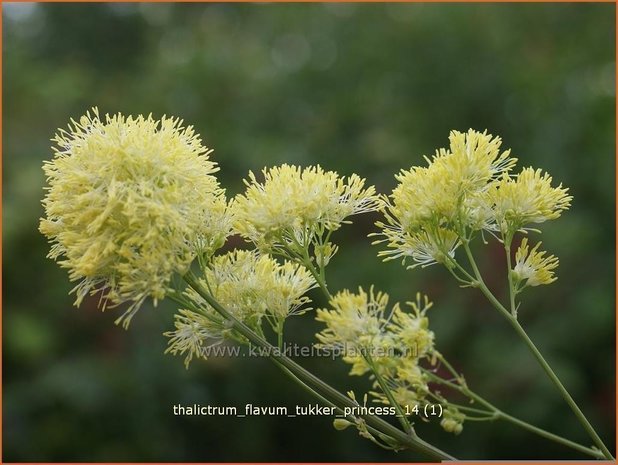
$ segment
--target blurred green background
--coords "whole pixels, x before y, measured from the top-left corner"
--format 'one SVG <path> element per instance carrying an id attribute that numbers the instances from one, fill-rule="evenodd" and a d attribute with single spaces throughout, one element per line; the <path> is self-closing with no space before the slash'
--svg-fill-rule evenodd
<path id="1" fill-rule="evenodd" d="M 3 460 L 14 461 L 409 461 L 419 458 L 408 452 L 394 454 L 380 450 L 351 430 L 335 432 L 329 418 L 243 418 L 174 417 L 172 404 L 257 405 L 297 405 L 313 401 L 265 359 L 215 359 L 184 369 L 181 359 L 163 355 L 167 340 L 160 334 L 172 326 L 173 305 L 144 306 L 127 332 L 113 325 L 117 312 L 100 313 L 94 299 L 75 310 L 66 273 L 45 257 L 49 246 L 37 230 L 44 184 L 41 162 L 51 157 L 50 140 L 57 129 L 96 104 L 102 112 L 174 114 L 195 125 L 221 166 L 220 179 L 231 195 L 240 191 L 247 171 L 285 162 L 321 165 L 344 174 L 359 173 L 384 193 L 393 189 L 395 172 L 422 162 L 422 156 L 446 144 L 449 130 L 474 128 L 501 135 L 523 166 L 541 167 L 572 189 L 574 207 L 560 219 L 543 227 L 543 244 L 561 260 L 557 283 L 528 291 L 520 313 L 522 322 L 607 443 L 614 451 L 615 391 L 615 245 L 615 4 L 65 4 L 3 3 Z M 397 263 L 381 263 L 365 234 L 374 230 L 375 216 L 363 216 L 334 235 L 342 248 L 328 269 L 332 290 L 374 283 L 400 301 L 411 298 L 418 289 L 428 292 L 436 304 L 431 316 L 439 349 L 466 375 L 470 386 L 509 412 L 586 445 L 591 443 L 573 415 L 505 321 L 473 290 L 459 289 L 443 268 L 406 271 Z M 503 423 L 467 423 L 461 436 L 451 436 L 432 423 L 419 425 L 420 435 L 458 457 L 471 459 L 584 458 L 564 448 Z M 306 358 L 300 362 L 344 392 L 353 386 L 359 394 L 368 389 L 367 380 L 349 378 L 343 362 Z M 495 242 L 479 251 L 492 288 L 504 298 L 502 250 Z M 308 345 L 317 326 L 309 314 L 290 323 L 287 338 Z"/>

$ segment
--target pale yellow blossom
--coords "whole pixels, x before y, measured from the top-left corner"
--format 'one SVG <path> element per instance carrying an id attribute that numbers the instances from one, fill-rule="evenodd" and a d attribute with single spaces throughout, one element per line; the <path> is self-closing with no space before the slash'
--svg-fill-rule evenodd
<path id="1" fill-rule="evenodd" d="M 458 235 L 452 231 L 441 227 L 424 229 L 412 234 L 404 233 L 395 227 L 383 225 L 383 230 L 382 234 L 387 239 L 376 241 L 373 243 L 387 242 L 388 249 L 379 252 L 378 256 L 384 257 L 385 261 L 401 258 L 405 261 L 408 257 L 414 261 L 408 268 L 414 268 L 418 266 L 425 267 L 437 263 L 443 264 L 450 267 L 457 248 L 460 244 Z"/>
<path id="2" fill-rule="evenodd" d="M 546 252 L 538 250 L 542 242 L 537 243 L 530 251 L 527 238 L 524 238 L 521 243 L 516 253 L 515 265 L 512 272 L 516 285 L 527 286 L 534 286 L 550 284 L 556 280 L 553 270 L 557 268 L 559 264 L 559 259 L 552 255 L 545 256 Z"/>
<path id="3" fill-rule="evenodd" d="M 437 150 L 432 158 L 425 157 L 428 167 L 413 167 L 409 170 L 403 170 L 395 176 L 398 182 L 386 204 L 385 221 L 375 223 L 382 231 L 373 235 L 384 237 L 373 244 L 386 243 L 388 250 L 378 253 L 387 259 L 411 257 L 414 262 L 412 267 L 441 263 L 448 266 L 459 243 L 458 235 L 466 228 L 473 230 L 491 229 L 494 223 L 492 210 L 487 195 L 490 184 L 501 175 L 507 175 L 516 162 L 509 150 L 501 151 L 501 138 L 469 129 L 467 133 L 452 131 L 450 135 L 450 147 Z"/>
<path id="4" fill-rule="evenodd" d="M 514 177 L 504 176 L 492 185 L 488 192 L 488 198 L 493 210 L 497 227 L 504 233 L 513 232 L 532 223 L 539 223 L 558 218 L 564 210 L 569 209 L 572 198 L 568 193 L 568 188 L 563 188 L 561 183 L 558 187 L 551 187 L 552 179 L 550 175 L 530 167 L 524 169 Z"/>
<path id="5" fill-rule="evenodd" d="M 452 131 L 450 135 L 450 149 L 439 149 L 432 159 L 425 157 L 428 163 L 428 167 L 413 167 L 409 170 L 403 170 L 395 177 L 399 183 L 393 191 L 388 212 L 394 223 L 400 226 L 403 232 L 412 233 L 428 222 L 444 226 L 458 221 L 460 210 L 469 204 L 478 204 L 476 197 L 486 191 L 490 181 L 507 172 L 514 166 L 517 159 L 510 157 L 510 150 L 500 152 L 501 140 L 486 133 L 470 130 L 466 133 Z"/>
<path id="6" fill-rule="evenodd" d="M 502 142 L 500 137 L 494 137 L 485 131 L 481 133 L 471 129 L 466 133 L 452 130 L 449 137 L 450 145 L 450 154 L 435 157 L 433 164 L 443 164 L 447 177 L 444 181 L 448 183 L 454 183 L 459 185 L 459 192 L 466 194 L 473 193 L 484 190 L 488 182 L 504 173 L 508 173 L 516 163 L 517 159 L 510 156 L 510 150 L 500 151 Z"/>
<path id="7" fill-rule="evenodd" d="M 208 157 L 212 150 L 205 148 L 191 126 L 185 127 L 180 119 L 165 117 L 157 121 L 150 116 L 126 117 L 120 114 L 101 119 L 95 109 L 55 136 L 54 159 L 45 163 L 44 168 L 49 184 L 43 203 L 46 217 L 41 220 L 40 230 L 52 243 L 49 256 L 69 271 L 70 280 L 79 282 L 75 289 L 77 306 L 86 295 L 101 291 L 103 306 L 109 301 L 112 305 L 130 302 L 129 310 L 118 321 L 123 320 L 125 327 L 146 298 L 151 297 L 155 304 L 169 292 L 170 280 L 174 273 L 184 273 L 196 255 L 198 244 L 221 245 L 230 228 L 210 216 L 212 211 L 220 211 L 224 194 L 213 174 L 219 169 Z"/>
<path id="8" fill-rule="evenodd" d="M 378 252 L 386 260 L 402 258 L 404 263 L 409 256 L 413 262 L 410 268 L 440 263 L 452 268 L 455 249 L 463 242 L 469 241 L 477 231 L 487 231 L 494 235 L 500 234 L 502 240 L 510 241 L 514 233 L 533 223 L 539 223 L 556 218 L 569 207 L 572 199 L 567 188 L 551 186 L 551 176 L 528 167 L 515 176 L 510 173 L 516 162 L 509 150 L 501 151 L 501 140 L 486 133 L 470 130 L 466 133 L 451 131 L 449 149 L 439 149 L 432 158 L 424 157 L 429 165 L 401 171 L 396 177 L 398 183 L 386 203 L 385 220 L 375 223 L 381 231 L 370 236 L 382 237 L 373 244 L 385 243 L 388 249 Z"/>
<path id="9" fill-rule="evenodd" d="M 373 186 L 365 187 L 365 180 L 354 174 L 347 178 L 341 177 L 333 171 L 324 171 L 319 165 L 305 168 L 285 164 L 280 166 L 263 170 L 264 181 L 260 183 L 253 172 L 249 172 L 249 179 L 245 181 L 247 188 L 244 194 L 239 195 L 234 199 L 235 228 L 244 237 L 250 240 L 262 248 L 267 248 L 274 243 L 287 243 L 296 242 L 304 248 L 318 235 L 325 231 L 338 229 L 350 216 L 378 209 L 381 204 Z"/>
<path id="10" fill-rule="evenodd" d="M 434 346 L 434 333 L 429 330 L 429 321 L 426 312 L 432 305 L 428 298 L 417 294 L 417 301 L 406 303 L 412 308 L 412 313 L 404 311 L 399 307 L 395 307 L 387 329 L 395 336 L 395 344 L 399 346 L 401 352 L 405 357 L 419 359 L 427 356 L 433 352 Z"/>
<path id="11" fill-rule="evenodd" d="M 369 348 L 373 346 L 374 342 L 381 334 L 383 328 L 387 321 L 385 313 L 389 298 L 387 294 L 380 292 L 375 293 L 372 286 L 368 294 L 361 287 L 358 293 L 353 293 L 348 290 L 344 290 L 333 296 L 329 303 L 332 309 L 317 309 L 316 320 L 326 324 L 326 328 L 315 336 L 324 346 L 344 346 L 349 349 L 360 348 Z"/>
<path id="12" fill-rule="evenodd" d="M 330 301 L 330 309 L 318 309 L 316 320 L 326 323 L 326 328 L 316 335 L 322 346 L 343 348 L 343 362 L 353 365 L 349 375 L 363 375 L 369 372 L 378 373 L 388 383 L 397 402 L 402 406 L 417 403 L 424 399 L 428 391 L 427 381 L 418 364 L 420 360 L 430 358 L 434 352 L 434 333 L 429 330 L 426 312 L 432 305 L 428 298 L 418 294 L 415 302 L 407 302 L 412 312 L 406 312 L 397 303 L 387 312 L 388 295 L 380 292 L 374 292 L 373 287 L 367 293 L 360 287 L 357 294 L 346 290 L 337 293 Z M 389 403 L 388 399 L 375 377 L 372 394 L 378 402 Z"/>
<path id="13" fill-rule="evenodd" d="M 236 317 L 256 329 L 264 316 L 280 319 L 284 319 L 290 315 L 300 313 L 305 310 L 304 306 L 311 301 L 305 294 L 316 285 L 315 279 L 303 266 L 287 261 L 280 264 L 270 256 L 258 254 L 254 251 L 237 250 L 215 257 L 205 271 L 205 276 L 198 281 L 204 289 L 209 289 L 216 300 Z M 203 308 L 207 308 L 208 304 L 193 289 L 189 289 L 186 296 Z"/>
<path id="14" fill-rule="evenodd" d="M 181 309 L 175 316 L 175 330 L 164 333 L 164 336 L 169 337 L 168 347 L 164 353 L 170 353 L 174 355 L 186 355 L 184 362 L 187 369 L 193 358 L 207 358 L 204 348 L 218 344 L 222 342 L 222 334 L 223 321 L 217 322 L 210 319 L 199 313 L 185 309 Z"/>

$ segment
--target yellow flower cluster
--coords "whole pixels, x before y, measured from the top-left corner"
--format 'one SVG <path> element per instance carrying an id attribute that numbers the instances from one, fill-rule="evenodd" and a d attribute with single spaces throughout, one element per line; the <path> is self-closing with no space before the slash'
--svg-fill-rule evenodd
<path id="1" fill-rule="evenodd" d="M 209 289 L 213 297 L 224 307 L 243 322 L 257 329 L 263 317 L 278 321 L 294 314 L 300 314 L 308 309 L 302 307 L 311 301 L 305 294 L 317 284 L 308 270 L 301 265 L 287 261 L 280 264 L 272 257 L 251 251 L 236 250 L 223 255 L 214 257 L 200 282 L 203 288 Z M 205 308 L 208 304 L 192 289 L 188 289 L 187 296 L 199 306 Z"/>
<path id="2" fill-rule="evenodd" d="M 330 301 L 331 309 L 318 309 L 316 320 L 326 324 L 326 328 L 316 335 L 322 347 L 343 349 L 343 361 L 352 365 L 351 375 L 362 375 L 374 368 L 384 377 L 392 388 L 393 396 L 400 405 L 414 405 L 423 399 L 428 391 L 427 381 L 419 366 L 419 361 L 431 357 L 434 350 L 434 333 L 429 330 L 426 312 L 432 305 L 428 298 L 418 294 L 416 302 L 408 302 L 412 312 L 404 312 L 397 303 L 387 313 L 388 295 L 380 292 L 374 293 L 373 286 L 367 294 L 361 287 L 357 294 L 346 290 L 337 293 Z M 380 401 L 389 403 L 383 391 L 371 393 Z M 380 385 L 376 382 L 373 387 L 377 389 Z"/>
<path id="3" fill-rule="evenodd" d="M 259 182 L 253 172 L 249 172 L 249 180 L 245 180 L 247 188 L 245 193 L 237 196 L 234 200 L 235 228 L 242 236 L 256 244 L 260 249 L 270 249 L 273 244 L 290 243 L 296 242 L 300 247 L 307 247 L 316 234 L 321 234 L 326 230 L 336 230 L 350 216 L 379 209 L 380 201 L 373 186 L 365 187 L 365 180 L 354 174 L 347 178 L 340 177 L 336 172 L 323 170 L 319 165 L 303 168 L 291 165 L 284 164 L 280 166 L 263 170 L 264 182 Z"/>
<path id="4" fill-rule="evenodd" d="M 371 348 L 383 334 L 382 329 L 387 322 L 385 313 L 389 298 L 387 294 L 380 292 L 375 294 L 372 287 L 368 294 L 360 287 L 358 294 L 345 290 L 338 292 L 329 302 L 332 309 L 317 309 L 316 320 L 326 324 L 326 329 L 316 335 L 318 339 L 325 346 L 339 347 L 347 345 L 351 348 Z"/>
<path id="5" fill-rule="evenodd" d="M 164 336 L 169 337 L 168 347 L 164 353 L 170 353 L 174 355 L 179 355 L 187 354 L 184 361 L 186 369 L 194 357 L 206 359 L 206 354 L 203 348 L 219 344 L 223 341 L 222 334 L 225 322 L 214 319 L 210 319 L 203 315 L 186 309 L 181 309 L 175 316 L 175 330 L 164 333 Z"/>
<path id="6" fill-rule="evenodd" d="M 538 250 L 542 242 L 537 243 L 530 251 L 527 238 L 524 238 L 521 243 L 516 253 L 516 262 L 512 272 L 515 284 L 518 290 L 526 286 L 535 286 L 549 284 L 556 280 L 553 270 L 558 267 L 559 259 L 552 255 L 545 257 L 546 252 Z"/>
<path id="7" fill-rule="evenodd" d="M 551 186 L 552 177 L 548 174 L 530 167 L 524 169 L 515 177 L 504 176 L 498 181 L 492 184 L 487 193 L 488 201 L 492 206 L 495 224 L 503 234 L 517 230 L 528 224 L 539 223 L 558 218 L 564 210 L 569 208 L 572 197 L 568 195 L 568 188 L 563 188 L 561 184 L 555 188 Z"/>
<path id="8" fill-rule="evenodd" d="M 377 235 L 383 238 L 373 243 L 387 243 L 388 249 L 378 253 L 387 260 L 401 258 L 405 261 L 409 257 L 413 259 L 412 267 L 441 263 L 449 266 L 460 241 L 469 239 L 474 231 L 501 232 L 504 238 L 532 223 L 537 223 L 556 218 L 569 207 L 571 199 L 566 188 L 551 186 L 551 176 L 527 167 L 514 177 L 510 172 L 516 163 L 509 150 L 500 152 L 501 138 L 469 129 L 467 133 L 452 131 L 450 135 L 450 148 L 438 150 L 432 159 L 426 158 L 428 167 L 415 167 L 401 172 L 395 177 L 399 182 L 391 194 L 385 215 L 386 221 L 376 223 L 382 229 Z"/>
<path id="9" fill-rule="evenodd" d="M 156 303 L 168 293 L 171 275 L 184 272 L 201 248 L 215 248 L 223 243 L 231 225 L 223 192 L 213 174 L 219 169 L 209 158 L 210 150 L 204 147 L 192 127 L 183 127 L 182 120 L 165 117 L 156 121 L 151 116 L 125 117 L 119 114 L 101 119 L 95 109 L 55 136 L 54 158 L 43 166 L 50 186 L 43 201 L 46 217 L 40 221 L 40 231 L 53 243 L 49 256 L 68 269 L 71 281 L 81 281 L 75 288 L 77 306 L 88 293 L 102 292 L 103 305 L 130 302 L 129 310 L 119 319 L 126 326 L 145 299 L 150 296 Z"/>

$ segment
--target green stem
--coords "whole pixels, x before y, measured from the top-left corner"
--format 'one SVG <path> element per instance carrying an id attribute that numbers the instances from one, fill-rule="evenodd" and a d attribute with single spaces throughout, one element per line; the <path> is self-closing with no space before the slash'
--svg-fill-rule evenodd
<path id="1" fill-rule="evenodd" d="M 475 278 L 466 270 L 453 258 L 446 254 L 447 259 L 450 261 L 453 266 L 454 266 L 464 274 L 464 276 L 469 280 L 467 281 L 466 281 L 461 278 L 457 277 L 458 281 L 465 283 L 467 285 L 474 285 L 475 283 Z M 451 273 L 452 274 L 453 274 L 453 270 L 451 268 L 447 267 Z"/>
<path id="2" fill-rule="evenodd" d="M 235 317 L 223 307 L 207 292 L 201 286 L 193 274 L 189 272 L 184 277 L 185 281 L 216 311 L 233 324 L 234 329 L 251 342 L 264 349 L 270 358 L 286 368 L 301 379 L 309 386 L 314 389 L 337 405 L 354 408 L 358 407 L 357 403 L 318 378 L 287 357 L 281 354 L 272 346 Z M 360 415 L 359 417 L 364 419 L 368 425 L 393 438 L 402 445 L 421 453 L 434 460 L 455 460 L 452 456 L 417 437 L 410 436 L 378 417 L 370 415 Z"/>
<path id="3" fill-rule="evenodd" d="M 394 399 L 393 394 L 376 367 L 370 354 L 366 353 L 365 359 L 372 371 L 382 390 L 388 398 L 389 402 L 395 409 L 397 413 L 397 416 L 402 426 L 407 433 L 411 435 L 416 435 L 412 427 L 400 406 L 398 402 Z"/>
<path id="4" fill-rule="evenodd" d="M 291 240 L 294 247 L 292 249 L 293 256 L 289 257 L 303 265 L 308 269 L 318 284 L 324 294 L 327 298 L 327 301 L 330 301 L 332 297 L 327 287 L 325 277 L 324 268 L 320 266 L 320 272 L 314 266 L 308 250 L 309 246 L 307 240 L 303 240 L 303 244 L 299 242 L 294 235 L 291 235 Z"/>
<path id="5" fill-rule="evenodd" d="M 312 275 L 318 284 L 318 285 L 329 303 L 332 298 L 329 290 L 328 290 L 324 276 L 324 271 L 322 267 L 319 272 L 315 267 L 312 262 L 306 250 L 305 249 L 301 262 L 309 271 Z"/>
<path id="6" fill-rule="evenodd" d="M 273 360 L 274 363 L 291 379 L 302 388 L 324 404 L 335 409 L 342 417 L 354 424 L 356 423 L 356 418 L 350 415 L 346 416 L 344 411 L 306 384 L 287 368 L 277 361 Z M 387 437 L 394 442 L 397 441 L 372 427 L 367 425 L 367 430 L 374 435 L 380 437 Z M 392 447 L 386 446 L 375 439 L 369 439 L 380 447 L 390 450 L 394 449 Z"/>
<path id="7" fill-rule="evenodd" d="M 485 416 L 485 417 L 494 416 L 494 412 L 487 410 L 478 409 L 473 407 L 470 407 L 466 405 L 462 405 L 448 400 L 444 397 L 428 391 L 428 395 L 439 403 L 445 405 L 447 404 L 456 408 L 459 410 L 461 410 Z M 466 419 L 470 419 L 470 416 L 466 415 Z"/>
<path id="8" fill-rule="evenodd" d="M 576 450 L 590 456 L 600 459 L 605 456 L 600 451 L 590 448 L 584 446 L 550 432 L 542 429 L 506 413 L 496 407 L 488 401 L 472 391 L 467 387 L 446 380 L 423 368 L 423 372 L 427 374 L 432 381 L 449 387 L 460 392 L 467 397 L 477 402 L 492 412 L 496 419 L 501 419 L 512 423 L 535 434 L 568 447 Z"/>
<path id="9" fill-rule="evenodd" d="M 504 242 L 507 262 L 507 266 L 508 272 L 507 271 L 509 289 L 510 307 L 511 315 L 517 319 L 517 309 L 515 303 L 515 290 L 513 282 L 511 258 L 511 247 L 512 237 L 507 237 Z"/>
<path id="10" fill-rule="evenodd" d="M 519 335 L 525 342 L 528 347 L 551 380 L 558 389 L 567 403 L 586 430 L 598 448 L 602 451 L 604 456 L 609 460 L 614 460 L 614 458 L 585 416 L 572 397 L 531 339 L 523 328 L 515 318 L 510 318 L 509 321 Z"/>
<path id="11" fill-rule="evenodd" d="M 524 329 L 519 323 L 516 317 L 501 304 L 487 287 L 473 258 L 468 242 L 464 242 L 463 244 L 470 263 L 472 267 L 480 290 L 492 304 L 504 316 L 527 346 L 552 382 L 559 391 L 595 444 L 603 453 L 604 457 L 610 460 L 614 460 L 614 458 L 565 387 L 538 349 L 529 337 Z"/>
<path id="12" fill-rule="evenodd" d="M 169 292 L 166 296 L 166 297 L 180 305 L 183 308 L 188 306 L 187 302 L 181 294 L 175 291 L 171 292 Z"/>
<path id="13" fill-rule="evenodd" d="M 466 405 L 462 405 L 450 402 L 449 403 L 449 404 L 454 406 L 455 407 L 459 410 L 467 411 L 471 413 L 474 413 L 480 415 L 484 415 L 487 417 L 493 417 L 493 419 L 496 419 L 495 414 L 495 412 L 486 410 L 473 408 Z M 467 415 L 466 419 L 470 418 Z"/>
<path id="14" fill-rule="evenodd" d="M 443 355 L 436 351 L 435 353 L 437 358 L 440 362 L 443 366 L 444 365 L 457 381 L 460 384 L 465 385 L 465 380 L 463 376 L 455 370 L 455 368 L 446 359 Z"/>
<path id="15" fill-rule="evenodd" d="M 473 270 L 475 278 L 475 284 L 492 304 L 495 308 L 499 310 L 507 319 L 511 319 L 513 317 L 510 313 L 496 298 L 487 287 L 484 281 L 470 249 L 468 242 L 464 242 L 463 245 L 469 262 Z"/>
<path id="16" fill-rule="evenodd" d="M 488 421 L 495 421 L 496 419 L 496 415 L 492 414 L 484 417 L 473 417 L 466 415 L 465 417 L 465 421 L 475 421 L 479 422 Z"/>
<path id="17" fill-rule="evenodd" d="M 283 328 L 285 320 L 284 319 L 280 319 L 278 324 L 277 331 L 277 343 L 278 343 L 277 347 L 281 350 L 283 345 Z"/>

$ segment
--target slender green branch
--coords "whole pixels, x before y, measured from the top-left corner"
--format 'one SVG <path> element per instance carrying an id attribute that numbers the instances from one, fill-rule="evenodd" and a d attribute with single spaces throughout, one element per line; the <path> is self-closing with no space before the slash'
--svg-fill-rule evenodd
<path id="1" fill-rule="evenodd" d="M 186 307 L 188 303 L 182 294 L 176 291 L 172 291 L 174 292 L 169 292 L 166 296 L 166 297 L 180 305 L 182 307 Z"/>
<path id="2" fill-rule="evenodd" d="M 462 278 L 457 274 L 453 268 L 446 266 L 447 269 L 456 280 L 462 284 L 461 288 L 462 287 L 468 287 L 473 285 L 473 282 Z"/>
<path id="3" fill-rule="evenodd" d="M 487 410 L 479 409 L 465 405 L 462 405 L 448 400 L 443 396 L 439 394 L 434 393 L 430 391 L 428 395 L 439 403 L 442 404 L 449 404 L 449 406 L 453 406 L 459 410 L 468 411 L 468 412 L 486 416 L 491 416 L 495 415 L 494 412 Z M 466 419 L 472 418 L 470 416 L 466 415 Z"/>
<path id="4" fill-rule="evenodd" d="M 495 421 L 496 417 L 495 412 L 487 410 L 473 408 L 466 405 L 457 404 L 452 402 L 449 402 L 449 404 L 454 406 L 455 407 L 459 410 L 468 411 L 468 412 L 486 416 L 487 417 L 491 416 Z M 468 416 L 466 416 L 466 420 L 467 419 L 471 418 Z"/>
<path id="5" fill-rule="evenodd" d="M 477 265 L 472 254 L 471 250 L 467 241 L 466 240 L 463 244 L 468 260 L 473 270 L 474 276 L 480 290 L 492 304 L 497 309 L 509 320 L 512 316 L 508 310 L 501 304 L 493 294 L 486 285 L 484 281 Z"/>
<path id="6" fill-rule="evenodd" d="M 604 458 L 604 455 L 598 450 L 587 447 L 542 429 L 506 413 L 496 407 L 488 401 L 472 391 L 466 386 L 451 382 L 442 378 L 431 371 L 426 369 L 422 369 L 425 374 L 433 381 L 451 388 L 458 391 L 467 397 L 477 402 L 492 412 L 496 419 L 501 419 L 512 423 L 538 435 L 598 459 Z"/>
<path id="7" fill-rule="evenodd" d="M 318 285 L 327 299 L 327 301 L 331 301 L 332 297 L 329 290 L 328 290 L 324 276 L 324 270 L 322 266 L 320 271 L 318 271 L 313 264 L 311 259 L 306 249 L 303 251 L 303 255 L 300 261 L 309 271 L 312 275 L 318 284 Z"/>
<path id="8" fill-rule="evenodd" d="M 509 289 L 510 308 L 511 314 L 514 318 L 517 318 L 517 308 L 515 304 L 515 290 L 513 282 L 513 276 L 511 258 L 511 250 L 512 236 L 507 236 L 504 241 L 505 251 L 507 263 L 507 273 Z"/>
<path id="9" fill-rule="evenodd" d="M 277 329 L 277 337 L 278 347 L 281 351 L 283 344 L 283 328 L 285 320 L 280 318 L 279 323 Z"/>
<path id="10" fill-rule="evenodd" d="M 572 397 L 531 339 L 523 328 L 515 318 L 511 318 L 509 321 L 519 335 L 524 341 L 537 360 L 553 383 L 559 390 L 563 397 L 598 448 L 602 451 L 604 456 L 609 460 L 614 460 L 614 458 L 585 416 Z"/>
<path id="11" fill-rule="evenodd" d="M 395 409 L 399 420 L 406 433 L 413 435 L 417 435 L 400 406 L 398 402 L 394 398 L 390 389 L 376 367 L 370 354 L 368 352 L 364 357 L 380 386 L 390 403 Z"/>
<path id="12" fill-rule="evenodd" d="M 344 407 L 357 408 L 358 404 L 306 370 L 287 357 L 281 354 L 272 346 L 260 337 L 247 326 L 236 318 L 216 301 L 208 292 L 203 289 L 193 274 L 189 272 L 184 277 L 185 281 L 216 311 L 233 324 L 234 329 L 252 343 L 264 349 L 272 360 L 278 362 L 300 378 L 306 384 L 337 405 Z M 368 425 L 393 438 L 400 444 L 421 453 L 434 460 L 455 460 L 452 456 L 417 437 L 410 436 L 378 417 L 370 415 L 360 415 L 359 417 L 364 419 Z"/>
<path id="13" fill-rule="evenodd" d="M 346 416 L 344 411 L 339 407 L 324 397 L 305 383 L 287 368 L 279 362 L 275 360 L 272 361 L 291 379 L 297 384 L 324 404 L 335 409 L 342 417 L 354 424 L 356 423 L 356 418 L 350 415 Z M 366 425 L 367 430 L 375 436 L 382 437 L 388 437 L 393 443 L 397 442 L 395 439 L 368 425 Z M 386 446 L 374 438 L 368 438 L 377 445 L 388 450 L 393 450 L 393 446 Z"/>
<path id="14" fill-rule="evenodd" d="M 485 421 L 495 421 L 496 419 L 496 415 L 492 414 L 484 417 L 473 417 L 466 415 L 465 417 L 465 421 L 476 421 L 480 422 Z"/>
<path id="15" fill-rule="evenodd" d="M 452 374 L 459 384 L 464 385 L 466 384 L 463 376 L 455 370 L 455 368 L 448 361 L 443 355 L 436 351 L 435 350 L 435 354 L 440 363 L 446 367 L 448 371 Z"/>
<path id="16" fill-rule="evenodd" d="M 603 453 L 604 457 L 610 460 L 614 460 L 614 458 L 583 413 L 536 346 L 529 337 L 524 329 L 519 323 L 516 317 L 503 306 L 486 286 L 470 249 L 468 242 L 463 243 L 469 262 L 472 267 L 481 291 L 497 310 L 504 316 L 527 346 L 552 382 L 561 394 L 595 444 Z"/>
<path id="17" fill-rule="evenodd" d="M 327 299 L 327 301 L 330 301 L 332 297 L 328 289 L 326 284 L 324 267 L 320 266 L 319 272 L 314 265 L 308 251 L 309 245 L 306 239 L 304 239 L 302 244 L 298 241 L 294 235 L 291 235 L 291 250 L 294 255 L 289 257 L 293 260 L 303 265 L 307 268 L 314 278 Z M 281 239 L 281 240 L 284 244 L 285 240 Z"/>
<path id="18" fill-rule="evenodd" d="M 445 254 L 445 255 L 452 265 L 457 268 L 460 272 L 462 272 L 467 280 L 467 281 L 464 280 L 460 278 L 458 278 L 458 280 L 466 282 L 466 284 L 471 285 L 475 285 L 476 281 L 476 279 L 454 259 L 454 258 L 447 254 Z M 453 274 L 453 270 L 449 267 L 446 268 Z"/>

